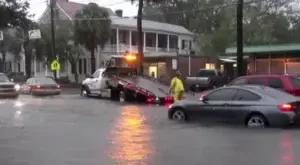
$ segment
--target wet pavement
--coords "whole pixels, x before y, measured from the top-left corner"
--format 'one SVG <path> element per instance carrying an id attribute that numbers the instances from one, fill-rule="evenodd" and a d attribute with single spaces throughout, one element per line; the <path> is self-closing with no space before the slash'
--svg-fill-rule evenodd
<path id="1" fill-rule="evenodd" d="M 182 124 L 167 120 L 167 111 L 165 107 L 141 105 L 123 105 L 106 100 L 80 98 L 79 96 L 70 93 L 54 97 L 34 98 L 30 96 L 22 96 L 17 100 L 0 100 L 0 165 L 112 165 L 116 164 L 125 165 L 250 165 L 299 165 L 300 141 L 300 129 L 248 129 L 238 126 L 197 123 Z"/>

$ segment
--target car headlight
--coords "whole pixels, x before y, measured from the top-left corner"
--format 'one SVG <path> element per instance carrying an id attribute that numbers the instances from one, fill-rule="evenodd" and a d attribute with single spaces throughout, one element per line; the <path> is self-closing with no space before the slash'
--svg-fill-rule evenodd
<path id="1" fill-rule="evenodd" d="M 21 87 L 20 86 L 19 84 L 16 84 L 14 87 L 15 90 L 18 91 L 19 91 Z"/>

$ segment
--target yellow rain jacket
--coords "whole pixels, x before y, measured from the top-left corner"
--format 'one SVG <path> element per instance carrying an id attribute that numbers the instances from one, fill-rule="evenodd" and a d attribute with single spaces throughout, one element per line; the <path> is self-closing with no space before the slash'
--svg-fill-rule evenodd
<path id="1" fill-rule="evenodd" d="M 170 88 L 171 88 L 174 99 L 174 102 L 178 101 L 183 99 L 184 89 L 183 83 L 178 77 L 174 77 L 171 81 L 171 83 Z"/>

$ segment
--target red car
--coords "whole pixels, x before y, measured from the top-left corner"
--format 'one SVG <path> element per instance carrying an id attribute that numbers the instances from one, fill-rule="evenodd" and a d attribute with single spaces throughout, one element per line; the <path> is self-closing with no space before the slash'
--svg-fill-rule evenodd
<path id="1" fill-rule="evenodd" d="M 263 85 L 268 86 L 273 88 L 282 90 L 286 92 L 296 96 L 300 96 L 300 79 L 296 77 L 289 75 L 251 75 L 247 76 L 244 76 L 237 78 L 230 83 L 228 84 L 231 85 L 235 85 L 250 84 Z"/>
<path id="2" fill-rule="evenodd" d="M 47 77 L 41 77 L 43 78 L 36 77 L 32 77 L 34 78 L 29 78 L 25 84 L 21 87 L 21 92 L 25 94 L 40 95 L 59 95 L 61 92 L 60 86 L 51 78 Z"/>

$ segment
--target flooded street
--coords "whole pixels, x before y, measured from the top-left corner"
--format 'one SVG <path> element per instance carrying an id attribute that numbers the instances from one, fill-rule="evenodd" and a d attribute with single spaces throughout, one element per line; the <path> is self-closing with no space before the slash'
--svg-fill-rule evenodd
<path id="1" fill-rule="evenodd" d="M 300 131 L 296 129 L 247 129 L 241 126 L 221 125 L 201 123 L 178 123 L 168 120 L 166 107 L 139 105 L 122 105 L 110 101 L 95 99 L 84 99 L 76 95 L 63 95 L 55 97 L 35 98 L 29 96 L 22 96 L 17 100 L 0 100 L 0 164 L 7 165 L 102 165 L 112 165 L 116 164 L 125 165 L 181 165 L 185 164 L 192 165 L 267 165 L 296 165 L 300 163 L 300 158 L 296 156 L 300 151 Z"/>

